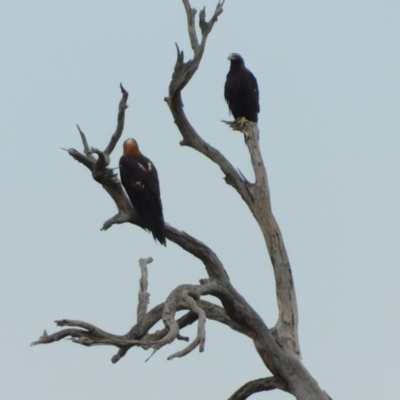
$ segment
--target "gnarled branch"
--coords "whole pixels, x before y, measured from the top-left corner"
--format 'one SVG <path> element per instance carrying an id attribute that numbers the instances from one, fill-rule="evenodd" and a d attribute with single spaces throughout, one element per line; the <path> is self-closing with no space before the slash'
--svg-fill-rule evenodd
<path id="1" fill-rule="evenodd" d="M 104 151 L 90 147 L 86 137 L 78 125 L 78 129 L 82 139 L 84 150 L 84 154 L 74 149 L 69 149 L 68 152 L 73 158 L 82 163 L 91 170 L 93 178 L 107 191 L 114 201 L 118 210 L 117 214 L 104 222 L 102 230 L 108 230 L 112 225 L 129 222 L 145 229 L 145 225 L 139 214 L 137 213 L 122 187 L 118 176 L 108 167 L 110 160 L 110 154 L 114 148 L 123 131 L 125 116 L 125 111 L 127 107 L 128 92 L 121 85 L 122 97 L 119 105 L 118 122 L 116 130 L 112 137 L 108 146 Z M 210 278 L 228 280 L 228 276 L 222 264 L 214 252 L 203 243 L 188 234 L 177 229 L 166 223 L 166 237 L 199 259 L 203 262 Z M 97 160 L 92 154 L 97 154 Z"/>
<path id="2" fill-rule="evenodd" d="M 233 129 L 242 131 L 245 136 L 255 176 L 255 183 L 251 183 L 241 176 L 233 166 L 218 150 L 202 139 L 188 120 L 185 114 L 181 97 L 181 90 L 188 83 L 200 64 L 203 52 L 202 43 L 199 44 L 193 28 L 195 11 L 188 6 L 188 1 L 184 1 L 189 27 L 189 35 L 194 54 L 193 60 L 183 63 L 183 52 L 178 52 L 178 56 L 170 85 L 169 96 L 166 100 L 169 106 L 175 122 L 183 138 L 181 145 L 188 146 L 198 151 L 219 166 L 224 174 L 226 182 L 234 188 L 248 206 L 259 225 L 269 252 L 275 275 L 279 314 L 279 319 L 274 329 L 278 333 L 279 343 L 289 350 L 299 354 L 300 350 L 298 338 L 298 314 L 296 297 L 289 260 L 279 227 L 272 213 L 267 175 L 259 145 L 259 135 L 258 124 L 251 122 L 246 122 L 243 126 L 234 122 L 229 123 Z M 215 20 L 222 11 L 222 4 L 218 3 Z M 203 35 L 203 39 L 210 31 L 205 29 Z"/>
<path id="3" fill-rule="evenodd" d="M 147 312 L 147 307 L 149 300 L 149 295 L 147 291 L 148 283 L 148 275 L 147 266 L 153 258 L 139 259 L 141 273 L 137 319 L 137 323 L 126 335 L 116 335 L 105 331 L 92 324 L 77 320 L 64 319 L 55 321 L 58 326 L 67 328 L 49 335 L 45 330 L 39 339 L 35 341 L 30 345 L 47 344 L 66 338 L 71 338 L 72 342 L 86 346 L 109 345 L 118 347 L 119 351 L 112 359 L 113 364 L 118 361 L 133 347 L 150 348 L 157 350 L 176 339 L 188 341 L 189 339 L 181 335 L 180 330 L 198 320 L 198 332 L 196 337 L 186 348 L 168 357 L 169 360 L 186 355 L 197 347 L 202 351 L 204 350 L 205 336 L 205 320 L 209 318 L 225 324 L 238 332 L 250 335 L 250 333 L 230 319 L 223 308 L 206 301 L 200 299 L 202 295 L 218 293 L 218 289 L 211 280 L 204 281 L 199 285 L 181 285 L 172 291 L 165 302 Z M 150 329 L 160 320 L 164 322 L 165 328 L 150 334 Z M 175 317 L 177 312 L 183 310 L 191 311 L 179 319 Z"/>
<path id="4" fill-rule="evenodd" d="M 263 378 L 255 380 L 248 382 L 236 391 L 228 400 L 245 400 L 253 394 L 263 391 L 268 391 L 272 390 L 277 389 L 285 390 L 284 389 L 280 382 L 274 377 L 266 377 L 268 378 Z"/>
<path id="5" fill-rule="evenodd" d="M 244 133 L 256 181 L 251 183 L 216 149 L 202 139 L 187 119 L 183 109 L 181 92 L 197 70 L 203 54 L 207 37 L 222 11 L 223 1 L 219 1 L 211 19 L 207 23 L 204 8 L 198 17 L 202 37 L 199 43 L 195 26 L 196 9 L 191 8 L 189 0 L 183 0 L 187 16 L 189 36 L 194 58 L 184 63 L 184 55 L 177 45 L 177 58 L 169 88 L 167 102 L 183 138 L 181 144 L 194 148 L 218 165 L 224 173 L 226 182 L 234 188 L 246 203 L 259 225 L 265 240 L 275 272 L 279 312 L 278 322 L 271 331 L 262 319 L 230 283 L 229 278 L 222 264 L 214 252 L 195 238 L 166 224 L 166 237 L 204 262 L 209 279 L 202 281 L 200 285 L 180 285 L 171 292 L 165 302 L 147 311 L 148 302 L 146 268 L 142 268 L 141 290 L 136 323 L 126 335 L 113 335 L 85 322 L 72 320 L 58 320 L 56 325 L 69 327 L 50 335 L 45 332 L 33 345 L 53 342 L 68 337 L 75 343 L 87 346 L 100 345 L 113 345 L 120 349 L 112 359 L 114 363 L 123 357 L 132 346 L 156 350 L 175 340 L 189 340 L 180 334 L 183 327 L 198 321 L 197 337 L 184 349 L 170 356 L 169 359 L 186 355 L 198 346 L 202 352 L 205 341 L 205 318 L 214 319 L 251 338 L 262 360 L 275 377 L 263 380 L 250 382 L 236 392 L 233 398 L 238 399 L 260 387 L 264 390 L 278 388 L 293 394 L 298 399 L 324 399 L 328 398 L 302 364 L 299 357 L 299 348 L 297 332 L 297 304 L 289 261 L 280 231 L 272 213 L 267 176 L 259 146 L 259 133 L 257 123 L 246 122 L 242 127 L 230 122 L 231 127 Z M 129 222 L 144 228 L 143 222 L 127 197 L 116 174 L 109 168 L 110 156 L 123 131 L 128 92 L 121 85 L 122 97 L 119 107 L 117 127 L 108 145 L 104 151 L 89 146 L 87 139 L 78 126 L 84 149 L 83 154 L 73 149 L 68 150 L 70 155 L 90 169 L 95 180 L 100 183 L 117 204 L 118 214 L 106 221 L 103 226 L 104 231 L 114 224 Z M 202 295 L 213 295 L 221 300 L 223 308 L 200 299 Z M 165 325 L 163 329 L 150 333 L 151 328 L 161 319 Z M 189 310 L 182 318 L 176 320 L 176 313 L 181 310 Z"/>
<path id="6" fill-rule="evenodd" d="M 184 63 L 184 54 L 177 45 L 177 59 L 169 89 L 169 97 L 165 99 L 169 105 L 177 93 L 182 90 L 190 80 L 197 70 L 203 54 L 208 36 L 219 16 L 223 11 L 224 0 L 219 1 L 212 17 L 209 22 L 205 22 L 205 9 L 202 10 L 200 14 L 200 26 L 202 33 L 201 41 L 199 44 L 197 37 L 194 18 L 197 11 L 190 6 L 189 0 L 182 0 L 186 11 L 188 24 L 188 31 L 191 44 L 194 54 L 194 58 Z"/>
<path id="7" fill-rule="evenodd" d="M 241 130 L 244 134 L 255 176 L 255 182 L 251 183 L 241 175 L 221 153 L 203 140 L 190 123 L 184 113 L 181 92 L 199 66 L 204 49 L 204 40 L 199 44 L 193 28 L 194 13 L 187 0 L 183 0 L 187 15 L 189 36 L 194 55 L 192 60 L 184 62 L 184 55 L 177 46 L 178 54 L 169 89 L 169 95 L 166 99 L 177 126 L 183 138 L 181 145 L 189 146 L 203 154 L 218 165 L 225 175 L 225 181 L 234 188 L 246 203 L 259 225 L 269 252 L 275 276 L 279 313 L 278 321 L 273 330 L 269 330 L 262 319 L 233 287 L 228 280 L 221 282 L 218 293 L 213 294 L 221 299 L 228 316 L 233 320 L 250 331 L 256 348 L 264 363 L 278 380 L 283 382 L 282 388 L 300 399 L 327 399 L 326 395 L 319 387 L 317 383 L 303 366 L 299 358 L 300 349 L 298 338 L 298 316 L 296 296 L 288 257 L 280 230 L 272 213 L 267 175 L 259 146 L 259 132 L 257 123 L 247 122 L 242 126 L 231 123 L 233 129 Z M 204 39 L 210 31 L 206 28 L 204 12 L 200 17 L 200 25 Z M 214 23 L 222 10 L 222 5 L 218 3 Z"/>

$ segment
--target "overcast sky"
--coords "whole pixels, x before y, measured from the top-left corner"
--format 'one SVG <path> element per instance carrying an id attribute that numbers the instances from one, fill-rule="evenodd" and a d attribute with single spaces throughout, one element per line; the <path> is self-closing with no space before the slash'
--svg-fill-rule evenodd
<path id="1" fill-rule="evenodd" d="M 85 348 L 64 340 L 50 345 L 29 347 L 44 331 L 55 332 L 55 319 L 69 318 L 87 321 L 115 334 L 125 334 L 135 322 L 139 273 L 138 258 L 152 256 L 149 287 L 151 306 L 157 305 L 180 283 L 196 283 L 207 275 L 202 264 L 169 241 L 167 248 L 157 245 L 149 234 L 134 225 L 115 226 L 106 232 L 99 232 L 103 222 L 117 212 L 113 201 L 85 168 L 60 148 L 82 148 L 75 124 L 79 124 L 92 146 L 104 148 L 115 128 L 121 81 L 130 94 L 124 134 L 112 156 L 111 167 L 117 167 L 125 138 L 136 137 L 143 153 L 153 161 L 159 172 L 165 220 L 208 244 L 222 260 L 234 285 L 272 328 L 277 316 L 273 273 L 261 234 L 251 214 L 234 190 L 224 183 L 220 169 L 195 151 L 178 145 L 181 138 L 165 102 L 176 55 L 174 41 L 191 57 L 182 1 L 170 1 L 23 1 L 3 2 L 0 14 L 0 110 L 2 207 L 0 213 L 0 347 L 0 398 L 5 400 L 226 399 L 246 381 L 269 376 L 250 339 L 208 320 L 205 353 L 193 352 L 184 358 L 167 361 L 167 357 L 184 346 L 180 341 L 163 348 L 144 364 L 150 353 L 134 348 L 115 366 L 110 360 L 117 350 L 110 347 Z M 259 81 L 261 112 L 259 118 L 261 145 L 269 177 L 273 208 L 289 253 L 298 298 L 300 342 L 304 364 L 334 400 L 395 400 L 400 398 L 400 293 L 399 289 L 400 201 L 400 78 L 400 3 L 396 1 L 337 0 L 333 1 L 227 0 L 223 12 L 209 37 L 201 67 L 183 93 L 185 111 L 199 133 L 228 157 L 249 179 L 253 177 L 243 137 L 219 121 L 230 118 L 223 94 L 229 52 L 239 52 Z M 287 393 L 271 392 L 254 395 L 253 399 L 291 399 Z M 208 18 L 214 9 L 216 0 L 192 0 L 193 7 L 207 6 Z M 181 332 L 194 338 L 196 326 Z"/>

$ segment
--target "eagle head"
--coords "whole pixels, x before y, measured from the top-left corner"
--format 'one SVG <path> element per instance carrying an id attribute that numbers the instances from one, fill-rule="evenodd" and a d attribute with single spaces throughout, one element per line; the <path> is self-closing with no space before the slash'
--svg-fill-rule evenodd
<path id="1" fill-rule="evenodd" d="M 244 61 L 241 55 L 237 53 L 231 53 L 230 55 L 229 53 L 228 60 L 233 61 L 238 61 L 239 63 L 243 63 L 244 65 Z"/>
<path id="2" fill-rule="evenodd" d="M 139 148 L 138 144 L 136 140 L 132 138 L 128 138 L 123 144 L 123 152 L 125 156 L 129 156 L 139 154 Z"/>

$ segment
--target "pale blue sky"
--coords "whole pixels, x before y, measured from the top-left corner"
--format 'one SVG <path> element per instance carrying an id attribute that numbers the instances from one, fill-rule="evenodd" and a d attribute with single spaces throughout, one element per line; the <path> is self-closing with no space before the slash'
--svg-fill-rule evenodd
<path id="1" fill-rule="evenodd" d="M 135 320 L 140 257 L 154 257 L 150 270 L 151 305 L 157 305 L 179 283 L 195 283 L 206 274 L 201 264 L 170 242 L 166 249 L 155 244 L 151 236 L 133 225 L 116 226 L 105 232 L 99 232 L 104 221 L 116 213 L 113 202 L 84 167 L 73 160 L 60 147 L 82 149 L 75 123 L 79 124 L 93 146 L 104 148 L 115 127 L 120 81 L 130 93 L 123 140 L 134 136 L 159 171 L 166 221 L 207 243 L 223 261 L 234 285 L 272 327 L 277 315 L 272 271 L 262 237 L 249 212 L 235 192 L 223 182 L 221 170 L 192 150 L 179 146 L 180 136 L 164 101 L 175 61 L 175 42 L 191 57 L 186 30 L 186 19 L 181 1 L 5 1 L 0 12 L 0 127 L 2 147 L 0 184 L 3 192 L 0 216 L 0 321 L 0 398 L 6 400 L 225 399 L 248 380 L 269 376 L 249 339 L 209 321 L 205 353 L 194 352 L 184 358 L 170 362 L 165 359 L 183 346 L 181 341 L 164 348 L 144 364 L 149 352 L 133 348 L 116 366 L 110 362 L 115 348 L 86 348 L 64 341 L 46 346 L 28 347 L 45 330 L 55 332 L 54 320 L 64 318 L 83 319 L 117 335 L 127 332 Z M 299 308 L 301 349 L 305 365 L 334 400 L 397 400 L 400 396 L 400 320 L 399 264 L 400 188 L 400 77 L 400 3 L 395 1 L 336 1 L 227 0 L 223 12 L 210 37 L 200 69 L 183 93 L 186 113 L 199 133 L 251 179 L 248 153 L 240 133 L 230 131 L 220 120 L 230 118 L 222 95 L 230 52 L 239 52 L 258 79 L 261 96 L 260 132 L 262 148 L 270 182 L 274 212 L 282 230 L 293 269 Z M 291 399 L 288 394 L 273 392 L 254 395 L 252 399 Z M 198 9 L 206 4 L 209 17 L 217 2 L 209 0 L 192 1 Z M 112 157 L 112 166 L 117 166 L 122 148 L 118 146 Z M 194 327 L 182 332 L 193 337 Z"/>

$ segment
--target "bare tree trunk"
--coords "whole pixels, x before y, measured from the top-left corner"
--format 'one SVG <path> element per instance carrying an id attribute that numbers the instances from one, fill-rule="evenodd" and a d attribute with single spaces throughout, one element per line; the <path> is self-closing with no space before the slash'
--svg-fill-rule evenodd
<path id="1" fill-rule="evenodd" d="M 51 343 L 70 336 L 75 343 L 87 346 L 98 345 L 113 345 L 119 349 L 111 362 L 116 363 L 133 347 L 151 348 L 155 351 L 177 339 L 185 341 L 190 341 L 179 332 L 186 326 L 197 321 L 198 327 L 196 338 L 180 351 L 173 354 L 168 359 L 183 357 L 198 347 L 201 352 L 205 349 L 205 322 L 207 318 L 220 322 L 252 339 L 257 352 L 273 376 L 259 379 L 246 383 L 231 396 L 230 400 L 245 399 L 257 392 L 278 389 L 288 392 L 300 400 L 326 400 L 330 397 L 322 390 L 300 360 L 300 350 L 298 334 L 298 314 L 295 290 L 289 260 L 281 232 L 272 212 L 267 175 L 259 145 L 259 131 L 256 123 L 246 122 L 242 127 L 234 122 L 227 123 L 234 129 L 242 131 L 246 138 L 246 142 L 255 176 L 255 181 L 251 183 L 216 149 L 203 140 L 187 119 L 182 106 L 182 91 L 198 69 L 205 47 L 207 38 L 223 9 L 224 1 L 219 1 L 211 19 L 206 22 L 205 9 L 199 12 L 200 40 L 197 35 L 195 24 L 196 10 L 191 7 L 188 0 L 183 0 L 187 18 L 189 37 L 194 57 L 185 63 L 183 53 L 177 45 L 177 59 L 166 100 L 182 137 L 181 145 L 192 147 L 219 166 L 225 175 L 225 181 L 234 188 L 251 211 L 261 230 L 274 270 L 279 316 L 274 328 L 268 328 L 263 320 L 232 285 L 223 265 L 214 252 L 203 243 L 166 223 L 166 237 L 203 262 L 209 279 L 201 281 L 199 285 L 183 284 L 172 290 L 165 302 L 148 310 L 149 296 L 147 292 L 148 278 L 147 267 L 152 258 L 140 259 L 141 277 L 136 323 L 126 335 L 115 335 L 104 331 L 86 322 L 64 319 L 56 321 L 57 325 L 67 328 L 50 335 L 46 332 L 31 345 Z M 86 137 L 78 127 L 83 142 L 84 154 L 69 148 L 68 153 L 91 171 L 94 179 L 101 184 L 113 199 L 119 212 L 105 222 L 102 229 L 106 230 L 113 225 L 128 222 L 144 228 L 144 224 L 126 195 L 116 174 L 109 168 L 110 156 L 123 132 L 125 113 L 129 93 L 121 86 L 122 96 L 119 107 L 117 128 L 104 151 L 89 147 Z M 223 308 L 200 298 L 205 295 L 214 296 L 222 302 Z M 150 333 L 153 326 L 162 319 L 165 329 Z M 176 311 L 188 310 L 182 318 L 176 320 Z"/>

